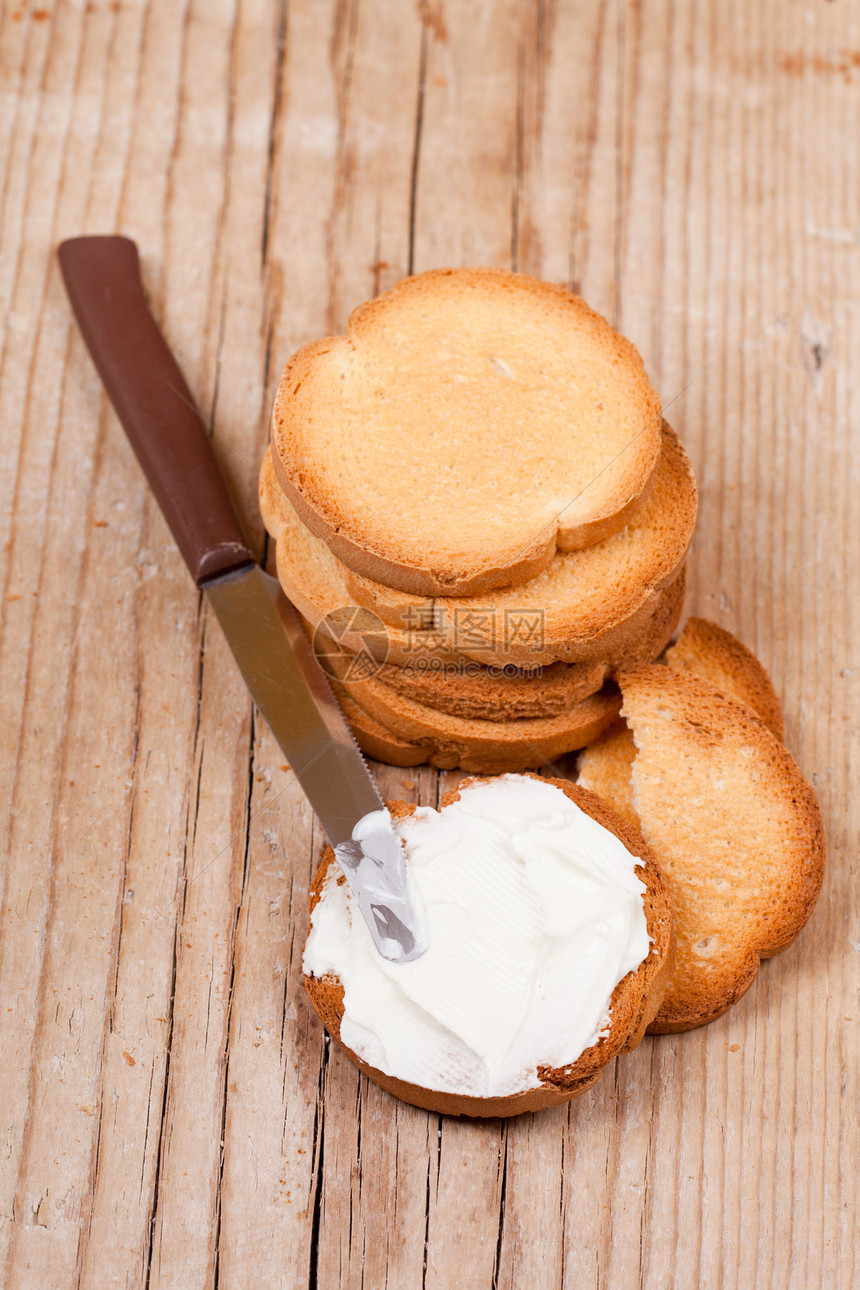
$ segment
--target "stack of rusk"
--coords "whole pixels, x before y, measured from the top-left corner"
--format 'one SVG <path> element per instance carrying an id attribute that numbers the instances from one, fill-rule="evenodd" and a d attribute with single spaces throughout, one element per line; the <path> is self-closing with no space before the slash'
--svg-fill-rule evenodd
<path id="1" fill-rule="evenodd" d="M 280 383 L 259 492 L 264 523 L 277 544 L 277 573 L 283 588 L 303 617 L 361 748 L 380 761 L 491 773 L 537 768 L 594 741 L 616 718 L 621 704 L 615 673 L 656 660 L 677 627 L 684 595 L 685 559 L 696 519 L 697 491 L 687 454 L 666 421 L 637 351 L 578 297 L 545 282 L 495 269 L 436 270 L 407 279 L 353 313 L 346 336 L 309 343 L 289 360 Z"/>

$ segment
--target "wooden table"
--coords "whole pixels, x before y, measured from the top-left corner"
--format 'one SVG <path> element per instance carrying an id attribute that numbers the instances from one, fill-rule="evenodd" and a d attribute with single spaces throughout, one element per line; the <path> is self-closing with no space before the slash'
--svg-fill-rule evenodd
<path id="1" fill-rule="evenodd" d="M 8 0 L 2 16 L 2 386 L 3 498 L 2 701 L 3 829 L 0 1282 L 5 1288 L 389 1287 L 858 1287 L 858 1187 L 860 593 L 860 7 L 851 0 L 764 0 L 759 4 L 657 0 L 113 0 Z M 53 249 L 64 235 L 117 230 L 138 240 L 154 308 L 208 417 L 250 533 L 262 550 L 255 478 L 280 368 L 298 344 L 343 327 L 352 307 L 410 271 L 451 264 L 507 265 L 572 285 L 636 342 L 695 463 L 702 495 L 687 607 L 734 630 L 770 667 L 785 705 L 788 744 L 819 791 L 829 837 L 829 876 L 811 924 L 788 954 L 766 966 L 740 1006 L 704 1031 L 647 1040 L 571 1107 L 505 1122 L 459 1123 L 401 1105 L 366 1082 L 326 1041 L 299 984 L 308 880 L 322 841 L 307 805 L 250 701 L 217 627 L 193 589 L 72 324 Z M 430 803 L 456 777 L 375 767 L 385 794 Z"/>

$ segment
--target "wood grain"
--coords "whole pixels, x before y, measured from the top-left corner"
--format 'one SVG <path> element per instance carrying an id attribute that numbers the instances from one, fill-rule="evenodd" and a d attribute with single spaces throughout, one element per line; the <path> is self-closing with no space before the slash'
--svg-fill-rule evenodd
<path id="1" fill-rule="evenodd" d="M 860 187 L 855 149 L 860 105 L 860 10 L 846 2 L 574 0 L 180 0 L 12 0 L 1 10 L 0 439 L 3 466 L 0 679 L 2 793 L 0 1283 L 5 1287 L 472 1287 L 559 1286 L 854 1287 L 860 1279 L 857 1179 L 860 1172 L 860 926 L 856 848 L 860 770 Z M 194 591 L 72 326 L 53 251 L 64 235 L 118 230 L 138 240 L 151 300 L 206 415 L 253 540 L 264 550 L 254 493 L 279 368 L 298 344 L 343 327 L 351 309 L 407 272 L 447 264 L 501 264 L 572 285 L 636 342 L 695 463 L 702 495 L 687 606 L 735 631 L 768 665 L 785 705 L 788 744 L 819 791 L 829 842 L 829 872 L 818 910 L 795 948 L 765 967 L 742 1004 L 703 1032 L 647 1040 L 572 1106 L 508 1122 L 458 1123 L 394 1103 L 329 1047 L 299 985 L 307 889 L 322 838 L 280 751 L 254 712 L 215 624 Z M 457 776 L 377 767 L 385 795 L 434 803 Z"/>

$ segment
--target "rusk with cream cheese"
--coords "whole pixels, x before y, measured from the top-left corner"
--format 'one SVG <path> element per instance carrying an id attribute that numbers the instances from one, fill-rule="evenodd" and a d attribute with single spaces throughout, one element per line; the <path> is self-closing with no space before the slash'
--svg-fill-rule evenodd
<path id="1" fill-rule="evenodd" d="M 410 965 L 390 965 L 377 954 L 342 882 L 332 852 L 328 849 L 310 892 L 311 926 L 304 957 L 305 985 L 323 1022 L 356 1064 L 384 1088 L 417 1105 L 449 1114 L 509 1115 L 562 1102 L 584 1090 L 614 1056 L 637 1045 L 661 999 L 673 954 L 671 916 L 662 880 L 641 837 L 598 799 L 565 781 L 508 775 L 492 781 L 468 781 L 443 799 L 439 812 L 395 802 L 388 806 L 404 841 L 408 868 L 427 926 L 430 949 Z"/>

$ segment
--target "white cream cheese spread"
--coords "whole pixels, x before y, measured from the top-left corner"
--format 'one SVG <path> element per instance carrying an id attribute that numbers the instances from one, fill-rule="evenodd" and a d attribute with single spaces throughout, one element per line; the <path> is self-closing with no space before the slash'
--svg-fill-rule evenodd
<path id="1" fill-rule="evenodd" d="M 364 1061 L 387 1074 L 425 1088 L 483 1097 L 508 1095 L 540 1085 L 537 1066 L 560 1067 L 573 1063 L 608 1028 L 610 999 L 616 985 L 648 956 L 650 945 L 643 900 L 646 888 L 635 872 L 637 860 L 614 835 L 586 814 L 553 784 L 526 776 L 510 774 L 462 788 L 459 800 L 439 811 L 424 806 L 394 824 L 403 841 L 413 898 L 423 909 L 429 948 L 420 958 L 399 965 L 380 956 L 346 883 L 337 883 L 338 869 L 330 870 L 312 917 L 303 963 L 305 975 L 335 974 L 344 986 L 343 1043 Z"/>

